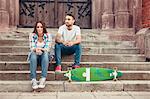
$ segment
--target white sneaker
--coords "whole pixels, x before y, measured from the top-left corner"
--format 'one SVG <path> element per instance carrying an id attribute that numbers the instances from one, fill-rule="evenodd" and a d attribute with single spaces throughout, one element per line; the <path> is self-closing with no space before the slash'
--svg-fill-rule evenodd
<path id="1" fill-rule="evenodd" d="M 37 79 L 36 81 L 36 79 L 32 79 L 31 84 L 32 82 L 32 88 L 34 89 L 38 89 Z"/>
<path id="2" fill-rule="evenodd" d="M 41 88 L 45 88 L 46 82 L 46 78 L 42 77 L 44 78 L 40 78 L 39 82 L 39 86 L 37 87 Z"/>

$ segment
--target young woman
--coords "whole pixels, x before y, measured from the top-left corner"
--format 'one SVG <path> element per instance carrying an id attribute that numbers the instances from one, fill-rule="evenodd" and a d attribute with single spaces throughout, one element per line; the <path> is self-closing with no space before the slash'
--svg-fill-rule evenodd
<path id="1" fill-rule="evenodd" d="M 49 63 L 50 58 L 50 54 L 49 54 L 52 42 L 52 39 L 51 34 L 48 33 L 46 29 L 46 27 L 44 23 L 40 21 L 36 22 L 33 33 L 32 33 L 29 35 L 30 49 L 29 59 L 30 63 L 30 76 L 32 84 L 32 88 L 35 89 L 40 88 L 44 88 L 45 86 L 46 79 Z M 39 83 L 36 79 L 37 75 L 36 74 L 37 65 L 41 66 L 41 77 L 39 81 Z"/>

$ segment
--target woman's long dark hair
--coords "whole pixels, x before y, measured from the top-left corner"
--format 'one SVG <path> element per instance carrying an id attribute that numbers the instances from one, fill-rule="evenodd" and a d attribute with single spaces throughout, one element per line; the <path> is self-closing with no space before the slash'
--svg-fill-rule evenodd
<path id="1" fill-rule="evenodd" d="M 44 22 L 40 21 L 37 21 L 35 24 L 33 32 L 34 33 L 38 34 L 37 31 L 37 29 L 36 28 L 38 23 L 41 23 L 43 27 L 43 33 L 47 33 L 46 27 Z"/>

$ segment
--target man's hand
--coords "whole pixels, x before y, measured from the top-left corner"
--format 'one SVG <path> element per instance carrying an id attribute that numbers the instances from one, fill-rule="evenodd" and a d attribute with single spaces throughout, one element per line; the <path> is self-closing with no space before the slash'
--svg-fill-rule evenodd
<path id="1" fill-rule="evenodd" d="M 71 41 L 69 41 L 67 45 L 69 46 L 73 46 L 75 44 Z"/>
<path id="2" fill-rule="evenodd" d="M 66 41 L 62 43 L 66 46 L 73 46 L 75 44 L 71 41 Z"/>

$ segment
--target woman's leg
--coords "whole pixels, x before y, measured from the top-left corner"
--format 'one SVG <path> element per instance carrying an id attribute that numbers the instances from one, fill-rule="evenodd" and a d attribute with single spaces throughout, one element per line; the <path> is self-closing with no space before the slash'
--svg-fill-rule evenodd
<path id="1" fill-rule="evenodd" d="M 29 57 L 31 58 L 29 58 L 30 62 L 30 79 L 36 79 L 36 75 L 37 63 L 37 56 L 35 52 L 32 52 Z"/>
<path id="2" fill-rule="evenodd" d="M 41 76 L 42 78 L 46 78 L 49 64 L 49 53 L 47 52 L 43 52 L 40 58 L 41 58 L 41 63 L 42 71 Z"/>

